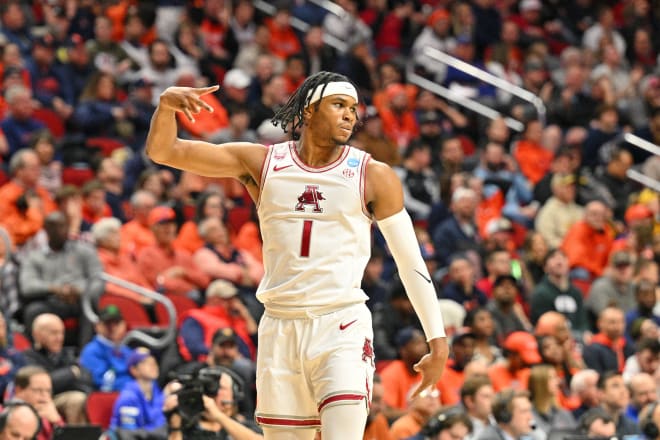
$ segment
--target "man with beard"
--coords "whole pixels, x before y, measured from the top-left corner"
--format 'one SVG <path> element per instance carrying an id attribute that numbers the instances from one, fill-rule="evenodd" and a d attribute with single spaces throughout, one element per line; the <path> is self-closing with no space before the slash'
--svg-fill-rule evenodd
<path id="1" fill-rule="evenodd" d="M 500 275 L 495 280 L 493 286 L 493 298 L 487 306 L 493 317 L 496 327 L 496 335 L 500 340 L 505 338 L 513 332 L 524 331 L 531 331 L 531 326 L 519 304 L 516 304 L 516 299 L 519 294 L 520 288 L 516 279 L 510 275 Z"/>
<path id="2" fill-rule="evenodd" d="M 68 239 L 69 226 L 65 215 L 58 211 L 50 214 L 45 218 L 44 228 L 48 237 L 48 248 L 29 253 L 20 268 L 19 280 L 21 289 L 24 322 L 27 328 L 32 328 L 33 321 L 40 314 L 50 312 L 64 320 L 68 318 L 78 318 L 80 322 L 78 335 L 79 343 L 84 344 L 92 337 L 91 324 L 82 317 L 81 308 L 81 297 L 88 294 L 91 298 L 98 298 L 103 291 L 104 283 L 100 277 L 102 267 L 94 249 L 85 243 Z"/>

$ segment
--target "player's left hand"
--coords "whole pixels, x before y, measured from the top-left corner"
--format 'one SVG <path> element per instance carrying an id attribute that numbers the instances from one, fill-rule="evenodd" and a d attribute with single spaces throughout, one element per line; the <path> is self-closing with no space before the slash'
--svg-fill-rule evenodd
<path id="1" fill-rule="evenodd" d="M 431 339 L 429 343 L 431 347 L 431 352 L 423 356 L 413 367 L 415 371 L 421 373 L 422 379 L 418 386 L 412 394 L 411 399 L 416 398 L 420 392 L 437 384 L 444 370 L 447 360 L 449 352 L 448 342 L 446 337 Z"/>

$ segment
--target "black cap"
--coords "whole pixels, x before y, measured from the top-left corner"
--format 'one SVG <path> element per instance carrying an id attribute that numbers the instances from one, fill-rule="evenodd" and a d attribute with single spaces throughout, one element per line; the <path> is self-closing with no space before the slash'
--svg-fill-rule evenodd
<path id="1" fill-rule="evenodd" d="M 221 345 L 227 342 L 232 342 L 235 344 L 237 343 L 237 339 L 236 335 L 234 331 L 231 327 L 225 327 L 219 329 L 214 333 L 212 341 L 212 345 Z"/>
<path id="2" fill-rule="evenodd" d="M 119 307 L 113 304 L 109 304 L 100 311 L 99 316 L 99 320 L 105 323 L 114 321 L 115 322 L 121 321 L 124 319 Z"/>
<path id="3" fill-rule="evenodd" d="M 511 275 L 500 275 L 494 280 L 493 287 L 496 287 L 503 283 L 507 281 L 510 281 L 517 286 L 518 286 L 518 280 L 514 277 Z"/>

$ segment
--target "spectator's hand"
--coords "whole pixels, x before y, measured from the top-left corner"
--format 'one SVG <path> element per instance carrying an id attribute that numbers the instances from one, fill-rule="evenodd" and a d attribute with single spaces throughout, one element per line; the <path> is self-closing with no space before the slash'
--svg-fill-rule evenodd
<path id="1" fill-rule="evenodd" d="M 117 120 L 122 120 L 127 118 L 127 110 L 121 107 L 113 107 L 111 110 L 112 116 Z"/>
<path id="2" fill-rule="evenodd" d="M 208 104 L 201 100 L 201 96 L 212 93 L 219 89 L 219 85 L 202 88 L 178 87 L 168 87 L 160 96 L 160 106 L 170 110 L 183 112 L 191 122 L 195 121 L 193 115 L 198 113 L 203 109 L 212 112 L 213 108 Z"/>
<path id="3" fill-rule="evenodd" d="M 181 266 L 174 266 L 162 272 L 164 277 L 173 278 L 181 278 L 185 276 L 186 269 Z"/>
<path id="4" fill-rule="evenodd" d="M 228 308 L 231 315 L 235 316 L 239 316 L 245 318 L 249 316 L 249 312 L 247 308 L 243 303 L 238 296 L 233 296 L 235 297 L 230 298 Z"/>
<path id="5" fill-rule="evenodd" d="M 64 100 L 58 97 L 55 97 L 52 102 L 53 108 L 58 115 L 64 120 L 69 119 L 73 112 L 73 107 L 65 102 Z"/>
<path id="6" fill-rule="evenodd" d="M 120 75 L 130 70 L 132 64 L 131 60 L 127 58 L 116 65 L 116 68 L 115 73 L 119 75 Z"/>
<path id="7" fill-rule="evenodd" d="M 178 407 L 178 395 L 174 393 L 172 393 L 165 398 L 162 410 L 164 411 L 162 412 L 167 412 L 174 409 Z"/>
<path id="8" fill-rule="evenodd" d="M 220 409 L 217 405 L 214 399 L 207 396 L 203 394 L 203 401 L 206 412 L 210 420 L 213 420 L 219 423 L 223 420 L 224 415 Z"/>
<path id="9" fill-rule="evenodd" d="M 34 404 L 35 409 L 36 409 L 38 414 L 43 418 L 47 420 L 51 423 L 59 423 L 62 419 L 55 406 L 54 402 L 52 398 L 47 401 Z"/>

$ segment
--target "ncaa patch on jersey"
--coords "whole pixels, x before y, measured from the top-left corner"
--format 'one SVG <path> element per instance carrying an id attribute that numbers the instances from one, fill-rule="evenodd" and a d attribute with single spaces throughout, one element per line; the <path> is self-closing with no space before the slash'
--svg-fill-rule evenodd
<path id="1" fill-rule="evenodd" d="M 359 164 L 359 160 L 356 158 L 349 158 L 347 161 L 347 165 L 350 167 L 357 167 Z"/>

